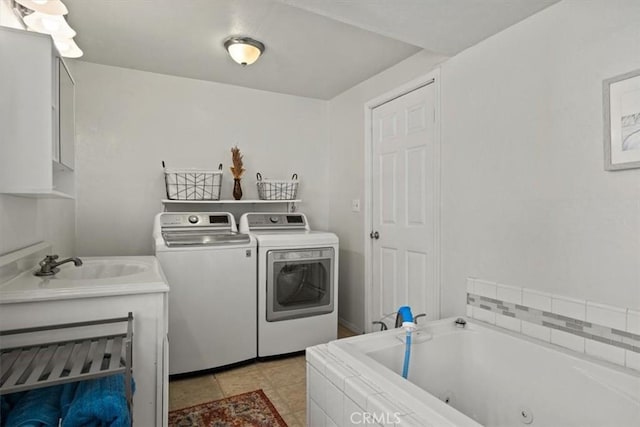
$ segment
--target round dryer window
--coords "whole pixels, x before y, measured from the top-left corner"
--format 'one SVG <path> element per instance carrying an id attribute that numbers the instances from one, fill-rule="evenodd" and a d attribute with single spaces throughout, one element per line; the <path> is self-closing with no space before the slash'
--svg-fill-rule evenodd
<path id="1" fill-rule="evenodd" d="M 270 251 L 268 255 L 268 264 L 267 321 L 275 321 L 317 315 L 331 312 L 333 308 L 333 248 L 324 249 L 285 251 Z"/>

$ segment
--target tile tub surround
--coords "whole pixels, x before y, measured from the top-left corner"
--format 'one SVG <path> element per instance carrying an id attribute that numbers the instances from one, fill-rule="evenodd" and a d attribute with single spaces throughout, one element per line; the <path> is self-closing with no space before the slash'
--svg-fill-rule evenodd
<path id="1" fill-rule="evenodd" d="M 620 308 L 557 295 L 548 294 L 528 289 L 502 285 L 483 280 L 469 278 L 467 284 L 467 313 L 469 317 L 555 344 L 629 368 L 640 370 L 640 311 L 628 308 Z"/>
<path id="2" fill-rule="evenodd" d="M 450 406 L 445 405 L 437 411 L 428 405 L 442 404 L 438 398 L 430 395 L 417 397 L 405 389 L 406 380 L 388 371 L 385 367 L 374 362 L 373 371 L 364 365 L 360 356 L 350 361 L 343 359 L 344 355 L 334 346 L 343 340 L 338 340 L 312 347 L 306 349 L 307 383 L 307 427 L 342 427 L 357 425 L 371 425 L 389 427 L 481 427 L 474 421 Z M 394 335 L 397 331 L 391 330 L 383 332 L 361 335 L 356 339 L 365 339 L 386 334 Z M 398 343 L 394 336 L 392 344 Z M 389 375 L 393 377 L 390 382 Z"/>
<path id="3" fill-rule="evenodd" d="M 339 427 L 357 425 L 394 426 L 405 427 L 426 427 L 434 425 L 413 412 L 392 396 L 384 391 L 382 387 L 353 369 L 343 361 L 338 359 L 329 352 L 327 343 L 306 349 L 307 369 L 307 426 L 314 427 L 318 426 Z M 442 425 L 451 425 L 447 423 Z"/>
<path id="4" fill-rule="evenodd" d="M 307 350 L 308 426 L 354 426 L 365 413 L 389 418 L 368 425 L 422 426 L 515 426 L 524 424 L 533 417 L 535 425 L 554 426 L 632 426 L 640 417 L 640 373 L 607 363 L 472 319 L 462 329 L 455 324 L 456 317 L 423 323 L 419 328 L 426 340 L 414 342 L 408 381 L 401 376 L 404 355 L 403 332 L 395 329 L 333 342 Z M 585 406 L 585 402 L 595 402 L 599 404 Z"/>

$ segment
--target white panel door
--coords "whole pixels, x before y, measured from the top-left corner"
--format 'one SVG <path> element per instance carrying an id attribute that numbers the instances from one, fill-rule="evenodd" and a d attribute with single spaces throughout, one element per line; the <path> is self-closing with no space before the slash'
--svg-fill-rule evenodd
<path id="1" fill-rule="evenodd" d="M 369 311 L 371 322 L 396 312 L 401 305 L 411 305 L 414 314 L 426 313 L 428 319 L 437 319 L 439 315 L 439 292 L 437 280 L 437 234 L 439 153 L 436 146 L 435 109 L 436 104 L 435 85 L 431 83 L 374 108 L 372 112 L 372 229 L 371 233 L 372 255 L 372 285 Z M 384 321 L 392 328 L 395 316 L 391 316 Z M 369 325 L 370 330 L 378 329 Z"/>

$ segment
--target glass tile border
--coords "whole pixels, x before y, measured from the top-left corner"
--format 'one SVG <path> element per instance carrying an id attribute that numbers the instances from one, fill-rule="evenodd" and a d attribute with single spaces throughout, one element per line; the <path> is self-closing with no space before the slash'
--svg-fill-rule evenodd
<path id="1" fill-rule="evenodd" d="M 575 335 L 634 352 L 640 354 L 640 335 L 592 323 L 538 309 L 483 296 L 473 293 L 467 293 L 467 304 L 493 313 L 524 321 L 552 329 L 560 330 Z"/>

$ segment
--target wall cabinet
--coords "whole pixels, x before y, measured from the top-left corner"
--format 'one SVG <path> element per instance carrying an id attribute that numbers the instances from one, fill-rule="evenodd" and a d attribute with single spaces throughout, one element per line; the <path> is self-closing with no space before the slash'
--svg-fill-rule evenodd
<path id="1" fill-rule="evenodd" d="M 75 84 L 67 67 L 56 49 L 50 36 L 26 31 L 0 27 L 0 193 L 36 197 L 75 197 L 75 179 L 73 170 L 75 166 Z"/>
<path id="2" fill-rule="evenodd" d="M 58 148 L 59 154 L 57 159 L 60 164 L 71 170 L 75 169 L 75 83 L 65 63 L 59 58 L 57 59 L 58 75 L 58 122 L 59 126 L 56 140 L 55 135 L 53 141 L 54 151 Z"/>

